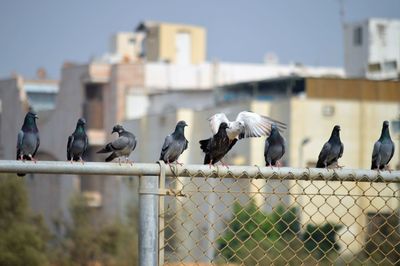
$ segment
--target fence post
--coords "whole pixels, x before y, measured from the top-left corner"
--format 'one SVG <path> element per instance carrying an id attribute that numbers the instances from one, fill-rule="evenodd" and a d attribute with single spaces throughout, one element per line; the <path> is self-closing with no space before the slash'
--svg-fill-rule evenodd
<path id="1" fill-rule="evenodd" d="M 158 234 L 159 198 L 159 176 L 140 176 L 139 179 L 139 250 L 139 266 L 158 266 Z"/>

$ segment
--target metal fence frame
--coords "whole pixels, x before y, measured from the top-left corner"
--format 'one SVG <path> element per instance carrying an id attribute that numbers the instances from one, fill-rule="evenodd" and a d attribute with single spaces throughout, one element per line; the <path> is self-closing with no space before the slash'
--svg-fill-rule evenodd
<path id="1" fill-rule="evenodd" d="M 333 170 L 310 168 L 290 168 L 286 167 L 276 168 L 253 166 L 229 166 L 229 168 L 221 166 L 195 165 L 166 165 L 161 161 L 157 163 L 144 163 L 126 164 L 94 162 L 76 163 L 57 161 L 41 161 L 36 163 L 29 161 L 0 160 L 0 173 L 30 173 L 51 174 L 125 176 L 139 176 L 139 265 L 162 265 L 164 261 L 163 252 L 158 251 L 163 242 L 163 231 L 159 232 L 159 228 L 164 228 L 164 219 L 158 215 L 163 208 L 165 195 L 179 195 L 180 191 L 165 190 L 165 177 L 190 177 L 225 178 L 238 176 L 249 177 L 256 179 L 295 180 L 309 180 L 370 182 L 397 183 L 400 187 L 400 171 L 378 171 L 355 169 L 337 169 Z"/>

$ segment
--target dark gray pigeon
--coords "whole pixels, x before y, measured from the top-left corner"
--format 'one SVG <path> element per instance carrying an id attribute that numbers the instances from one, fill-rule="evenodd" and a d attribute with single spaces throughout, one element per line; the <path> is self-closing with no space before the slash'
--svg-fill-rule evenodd
<path id="1" fill-rule="evenodd" d="M 80 118 L 77 123 L 75 131 L 68 137 L 67 150 L 67 160 L 71 161 L 71 163 L 74 161 L 80 161 L 83 163 L 82 155 L 85 153 L 88 146 L 88 138 L 85 131 L 85 126 L 86 122 L 84 118 Z"/>
<path id="2" fill-rule="evenodd" d="M 227 134 L 226 130 L 228 127 L 227 123 L 223 122 L 219 125 L 218 132 L 211 138 L 199 141 L 200 147 L 203 151 L 205 153 L 204 164 L 209 164 L 210 166 L 216 163 L 222 159 L 229 151 L 234 145 L 238 139 L 230 140 Z"/>
<path id="3" fill-rule="evenodd" d="M 17 141 L 17 147 L 16 160 L 32 160 L 36 162 L 36 160 L 34 157 L 36 154 L 40 144 L 39 132 L 36 123 L 36 119 L 39 117 L 33 112 L 31 111 L 26 114 L 23 125 L 21 129 L 18 134 Z M 18 176 L 23 176 L 26 174 L 18 173 Z"/>
<path id="4" fill-rule="evenodd" d="M 319 168 L 326 168 L 331 165 L 338 162 L 338 159 L 342 157 L 344 148 L 344 146 L 340 139 L 340 127 L 339 125 L 335 125 L 333 129 L 329 140 L 324 145 L 319 155 L 318 160 L 316 167 Z"/>
<path id="5" fill-rule="evenodd" d="M 266 164 L 266 166 L 270 166 L 270 167 L 278 165 L 279 167 L 279 160 L 281 159 L 285 152 L 285 139 L 280 135 L 279 130 L 274 122 L 271 126 L 271 132 L 269 136 L 266 140 L 265 143 L 264 156 Z"/>
<path id="6" fill-rule="evenodd" d="M 135 149 L 136 145 L 136 140 L 135 136 L 131 133 L 127 131 L 120 125 L 117 125 L 113 127 L 112 134 L 116 132 L 119 134 L 119 137 L 115 140 L 109 143 L 103 148 L 99 151 L 96 153 L 107 153 L 112 152 L 110 156 L 109 156 L 104 160 L 107 162 L 111 161 L 116 158 L 118 158 L 120 164 L 120 157 L 124 156 L 125 157 L 125 161 L 128 162 L 128 158 L 131 152 Z"/>
<path id="7" fill-rule="evenodd" d="M 186 150 L 188 146 L 188 142 L 184 135 L 184 129 L 187 125 L 185 121 L 179 121 L 177 124 L 174 132 L 166 137 L 161 151 L 160 158 L 159 160 L 163 160 L 166 163 L 172 163 L 176 161 L 179 164 L 177 161 L 180 155 Z"/>
<path id="8" fill-rule="evenodd" d="M 381 170 L 387 168 L 388 163 L 389 163 L 393 156 L 395 148 L 393 141 L 391 139 L 389 129 L 389 123 L 388 121 L 384 121 L 381 133 L 379 140 L 375 142 L 372 155 L 372 160 L 371 169 L 374 170 L 376 169 Z"/>

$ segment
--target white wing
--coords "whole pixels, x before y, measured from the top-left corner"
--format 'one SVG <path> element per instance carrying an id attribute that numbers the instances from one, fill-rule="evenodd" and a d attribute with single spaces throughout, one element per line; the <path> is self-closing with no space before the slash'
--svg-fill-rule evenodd
<path id="1" fill-rule="evenodd" d="M 224 113 L 217 113 L 209 118 L 208 120 L 210 124 L 211 130 L 214 136 L 218 131 L 219 127 L 222 122 L 224 122 L 228 124 L 229 127 L 230 122 Z"/>
<path id="2" fill-rule="evenodd" d="M 266 116 L 262 116 L 258 114 L 251 112 L 247 111 L 243 111 L 238 114 L 236 121 L 241 121 L 244 125 L 244 131 L 242 131 L 239 137 L 240 138 L 258 137 L 265 136 L 270 134 L 271 128 L 272 123 L 276 123 L 277 127 L 281 130 L 286 129 L 286 125 L 283 123 L 270 118 Z"/>

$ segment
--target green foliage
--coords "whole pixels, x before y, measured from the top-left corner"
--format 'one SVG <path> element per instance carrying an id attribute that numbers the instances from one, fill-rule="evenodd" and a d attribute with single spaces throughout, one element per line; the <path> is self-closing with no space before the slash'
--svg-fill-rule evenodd
<path id="1" fill-rule="evenodd" d="M 336 242 L 336 238 L 337 232 L 343 227 L 340 225 L 335 225 L 330 223 L 326 223 L 321 226 L 311 225 L 313 224 L 308 224 L 302 238 L 304 242 L 305 247 L 309 252 L 313 252 L 317 259 L 323 258 L 327 254 L 333 251 L 339 251 L 339 246 Z"/>
<path id="2" fill-rule="evenodd" d="M 96 216 L 92 214 L 83 197 L 77 196 L 71 201 L 70 210 L 73 222 L 72 226 L 65 223 L 66 233 L 64 237 L 52 251 L 52 257 L 51 261 L 56 265 L 72 266 L 75 265 L 90 265 L 96 263 L 103 265 L 132 265 L 132 262 L 137 262 L 137 236 L 136 213 L 132 208 L 129 209 L 128 216 L 130 222 L 126 224 L 115 222 L 108 224 L 93 220 Z"/>
<path id="3" fill-rule="evenodd" d="M 261 265 L 278 264 L 289 264 L 293 265 L 305 262 L 314 264 L 321 259 L 329 259 L 335 254 L 339 247 L 336 241 L 336 235 L 341 226 L 327 223 L 321 226 L 308 225 L 306 231 L 302 235 L 298 208 L 294 207 L 290 208 L 279 206 L 270 213 L 266 213 L 260 210 L 253 201 L 244 206 L 236 202 L 233 207 L 233 217 L 223 235 L 218 241 L 218 252 L 221 256 L 220 261 L 241 263 L 243 262 L 247 265 L 254 265 L 258 263 Z"/>
<path id="4" fill-rule="evenodd" d="M 46 242 L 49 238 L 49 234 L 45 227 L 41 217 L 31 215 L 28 208 L 27 195 L 22 179 L 12 176 L 0 176 L 0 265 L 47 265 L 48 263 L 46 256 Z"/>

